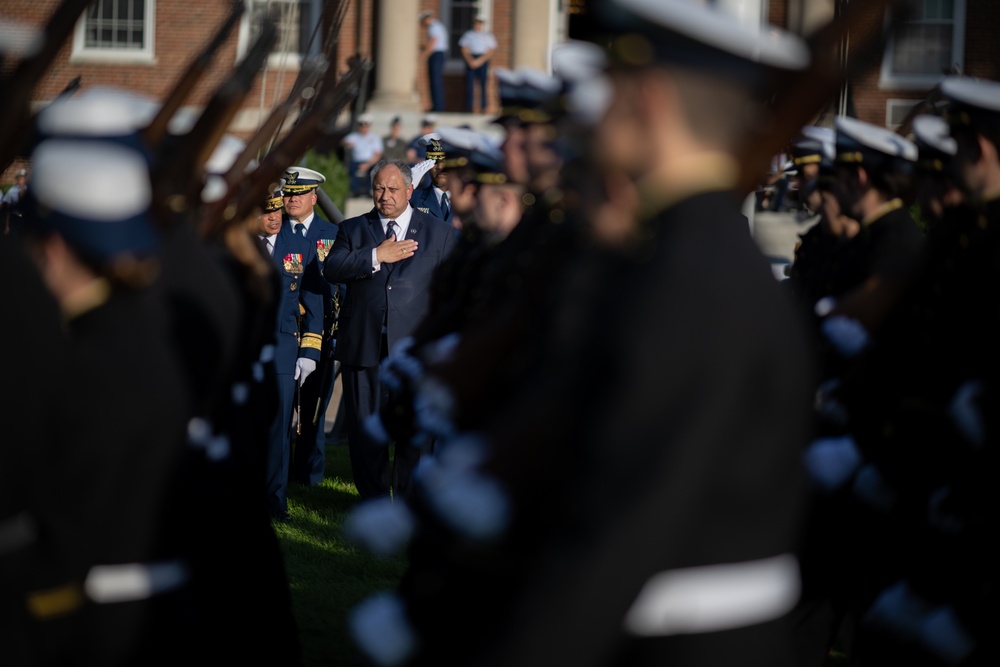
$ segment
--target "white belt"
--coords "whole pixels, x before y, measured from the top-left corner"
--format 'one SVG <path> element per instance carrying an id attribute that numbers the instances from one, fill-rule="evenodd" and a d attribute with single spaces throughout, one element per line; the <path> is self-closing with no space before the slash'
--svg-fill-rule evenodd
<path id="1" fill-rule="evenodd" d="M 625 630 L 636 636 L 659 636 L 713 632 L 748 626 L 776 619 L 791 610 L 797 602 L 801 587 L 797 560 L 793 555 L 785 554 L 761 560 L 678 569 L 657 573 L 646 582 L 624 619 Z"/>
<path id="2" fill-rule="evenodd" d="M 180 561 L 173 560 L 154 563 L 138 563 L 94 566 L 89 571 L 84 584 L 84 589 L 88 598 L 99 604 L 107 604 L 143 600 L 178 588 L 187 582 L 189 575 L 187 567 Z"/>

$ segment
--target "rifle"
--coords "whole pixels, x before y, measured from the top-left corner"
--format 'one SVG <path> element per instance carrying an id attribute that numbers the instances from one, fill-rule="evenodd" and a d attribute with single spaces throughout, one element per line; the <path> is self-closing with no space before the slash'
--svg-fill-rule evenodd
<path id="1" fill-rule="evenodd" d="M 807 40 L 812 58 L 809 66 L 802 71 L 777 77 L 770 88 L 770 116 L 766 129 L 756 134 L 744 150 L 739 160 L 742 167 L 739 193 L 748 194 L 754 190 L 765 172 L 771 156 L 779 152 L 793 140 L 803 126 L 813 119 L 852 75 L 868 65 L 873 57 L 879 54 L 885 43 L 884 16 L 887 9 L 893 10 L 890 26 L 897 25 L 905 16 L 904 0 L 868 0 L 847 3 L 846 10 Z M 842 53 L 848 36 L 850 40 L 850 52 Z"/>
<path id="2" fill-rule="evenodd" d="M 245 10 L 245 3 L 238 0 L 233 2 L 228 16 L 208 44 L 189 65 L 163 103 L 157 114 L 143 132 L 144 137 L 150 146 L 158 146 L 166 136 L 169 123 L 181 105 L 204 75 L 216 54 L 228 37 Z"/>
<path id="3" fill-rule="evenodd" d="M 354 99 L 358 93 L 358 83 L 364 72 L 372 67 L 370 61 L 357 61 L 345 76 L 331 86 L 327 85 L 321 88 L 312 107 L 299 120 L 283 139 L 261 162 L 255 170 L 240 181 L 237 190 L 226 197 L 206 207 L 206 214 L 202 218 L 201 235 L 206 238 L 216 238 L 232 221 L 242 221 L 258 204 L 268 191 L 269 187 L 274 185 L 285 168 L 301 155 L 321 136 L 332 137 L 346 135 L 350 128 L 346 125 L 329 130 L 327 126 L 330 119 Z M 330 79 L 335 74 L 332 69 L 327 72 L 326 79 Z"/>
<path id="4" fill-rule="evenodd" d="M 22 149 L 24 138 L 32 135 L 27 129 L 31 120 L 30 104 L 31 92 L 47 70 L 74 29 L 77 21 L 92 0 L 63 0 L 53 13 L 45 27 L 43 43 L 35 53 L 23 59 L 9 77 L 0 78 L 0 89 L 4 90 L 5 104 L 0 105 L 0 171 L 4 170 Z"/>
<path id="5" fill-rule="evenodd" d="M 194 171 L 204 165 L 242 104 L 276 40 L 277 30 L 273 23 L 267 21 L 256 41 L 230 77 L 218 87 L 190 132 L 172 141 L 164 141 L 157 154 L 153 172 L 154 201 L 166 208 L 158 213 L 164 224 L 172 215 L 187 211 L 189 215 L 196 209 L 191 203 L 200 201 L 200 179 L 191 177 Z"/>
<path id="6" fill-rule="evenodd" d="M 337 100 L 346 93 L 350 96 L 350 84 L 336 83 L 336 73 L 332 66 L 340 29 L 345 18 L 348 1 L 326 5 L 323 16 L 317 26 L 325 22 L 328 28 L 320 66 L 314 69 L 303 67 L 286 99 L 272 111 L 267 120 L 226 174 L 227 196 L 204 207 L 202 218 L 202 233 L 208 237 L 218 236 L 233 221 L 242 220 L 277 181 L 282 170 L 296 158 L 319 136 L 337 134 L 341 130 L 326 131 L 312 114 L 316 105 L 315 113 L 331 115 L 343 105 Z M 280 147 L 280 156 L 274 156 L 276 138 L 297 103 L 300 107 L 299 116 Z M 270 137 L 267 164 L 260 164 L 249 176 L 245 171 L 246 166 Z M 307 128 L 298 127 L 306 119 Z M 352 79 L 349 73 L 344 80 Z"/>

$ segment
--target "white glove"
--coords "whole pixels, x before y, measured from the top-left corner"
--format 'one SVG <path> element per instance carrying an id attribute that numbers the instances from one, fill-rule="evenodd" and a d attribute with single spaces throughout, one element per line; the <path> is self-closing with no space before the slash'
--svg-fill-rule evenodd
<path id="1" fill-rule="evenodd" d="M 852 437 L 848 435 L 843 436 L 822 438 L 813 442 L 807 449 L 804 455 L 804 462 L 808 473 L 813 482 L 825 491 L 833 491 L 845 484 L 862 464 L 862 457 Z"/>
<path id="2" fill-rule="evenodd" d="M 857 320 L 841 315 L 836 315 L 825 318 L 821 325 L 822 332 L 844 358 L 852 358 L 861 352 L 870 343 L 870 336 L 865 327 Z"/>
<path id="3" fill-rule="evenodd" d="M 317 364 L 314 360 L 306 358 L 298 358 L 296 364 L 294 376 L 294 379 L 297 380 L 300 386 L 304 383 L 306 379 L 316 368 Z"/>

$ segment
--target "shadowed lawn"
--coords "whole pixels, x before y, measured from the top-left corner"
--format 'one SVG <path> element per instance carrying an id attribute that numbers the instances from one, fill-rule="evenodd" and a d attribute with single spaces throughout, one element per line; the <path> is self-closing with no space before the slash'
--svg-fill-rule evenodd
<path id="1" fill-rule="evenodd" d="M 343 445 L 327 445 L 326 477 L 320 487 L 289 486 L 289 506 L 292 522 L 288 524 L 274 524 L 284 555 L 305 667 L 370 667 L 371 663 L 358 651 L 347 630 L 347 614 L 353 606 L 374 592 L 395 588 L 406 567 L 405 555 L 390 559 L 376 557 L 351 545 L 341 536 L 341 528 L 348 513 L 359 499 L 352 480 L 347 447 Z M 826 660 L 825 667 L 842 667 L 849 664 L 848 658 L 838 646 Z"/>
<path id="2" fill-rule="evenodd" d="M 405 569 L 405 557 L 390 559 L 376 557 L 351 545 L 341 536 L 341 529 L 348 512 L 360 499 L 352 482 L 347 446 L 328 445 L 326 477 L 319 487 L 289 486 L 289 510 L 293 521 L 288 524 L 273 524 L 284 555 L 305 667 L 336 665 L 340 667 L 370 665 L 353 644 L 347 628 L 347 616 L 349 609 L 373 592 L 394 588 Z"/>

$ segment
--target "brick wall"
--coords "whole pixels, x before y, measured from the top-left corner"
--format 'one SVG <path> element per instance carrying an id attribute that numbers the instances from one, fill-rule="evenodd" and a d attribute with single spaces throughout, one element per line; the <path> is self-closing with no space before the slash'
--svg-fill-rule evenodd
<path id="1" fill-rule="evenodd" d="M 996 26 L 1000 24 L 1000 4 L 992 0 L 967 0 L 964 53 L 964 74 L 996 80 L 1000 78 L 1000 46 L 996 39 Z M 907 90 L 893 89 L 880 84 L 881 56 L 868 70 L 853 80 L 853 98 L 858 118 L 879 125 L 885 125 L 888 101 L 897 99 L 918 101 L 926 98 L 932 87 L 925 90 Z"/>
<path id="2" fill-rule="evenodd" d="M 229 3 L 215 0 L 193 3 L 182 0 L 156 0 L 154 60 L 150 63 L 78 62 L 71 59 L 72 37 L 64 45 L 51 65 L 38 81 L 31 95 L 32 104 L 36 107 L 51 101 L 74 77 L 81 76 L 81 88 L 102 85 L 126 88 L 158 100 L 163 99 L 173 88 L 188 65 L 204 47 L 222 24 L 227 14 Z M 201 106 L 205 104 L 213 92 L 232 70 L 237 61 L 237 46 L 239 31 L 238 25 L 220 49 L 205 74 L 185 101 L 185 105 Z M 285 98 L 293 83 L 298 70 L 290 70 L 280 77 L 276 71 L 270 68 L 265 76 L 258 75 L 243 107 L 257 113 L 262 94 L 266 105 L 270 105 L 271 100 Z M 59 4 L 59 0 L 36 0 L 30 2 L 4 3 L 3 16 L 41 26 L 45 24 Z M 22 166 L 24 161 L 20 160 L 0 177 L 0 184 L 12 183 L 11 170 Z M 5 67 L 9 72 L 17 63 L 6 62 Z M 355 3 L 369 3 L 373 0 L 355 0 Z M 247 132 L 234 132 L 246 136 Z"/>

